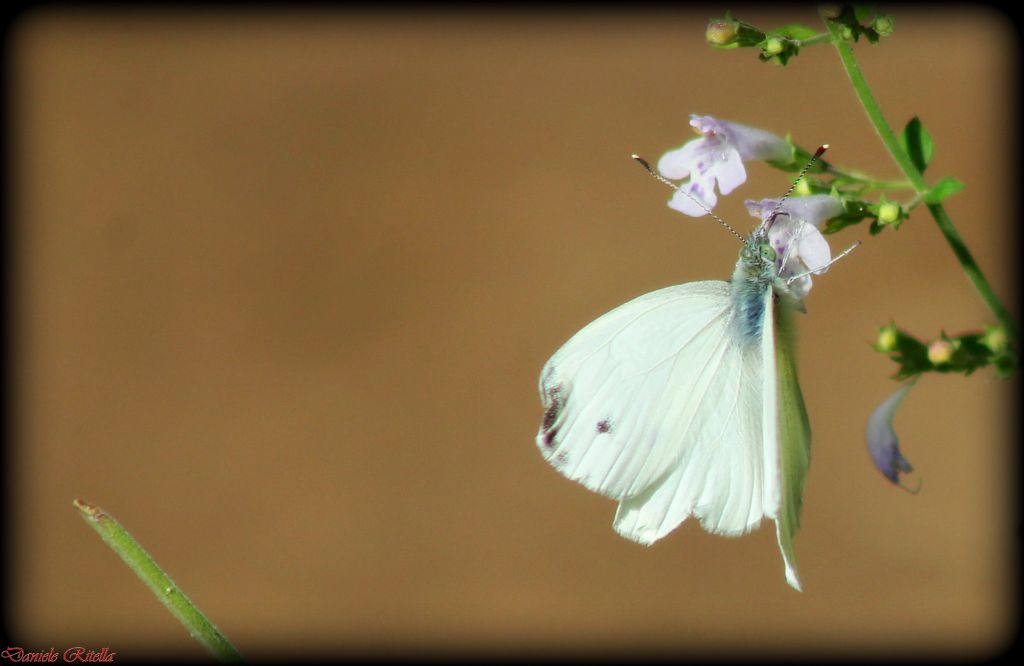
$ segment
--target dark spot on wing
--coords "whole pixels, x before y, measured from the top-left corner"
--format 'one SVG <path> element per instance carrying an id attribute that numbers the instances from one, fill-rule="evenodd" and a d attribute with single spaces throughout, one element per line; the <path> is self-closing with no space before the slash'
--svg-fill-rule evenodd
<path id="1" fill-rule="evenodd" d="M 545 430 L 550 429 L 556 420 L 563 406 L 561 395 L 560 387 L 555 387 L 548 390 L 547 395 L 549 404 L 544 416 L 542 427 Z"/>
<path id="2" fill-rule="evenodd" d="M 555 424 L 565 404 L 562 394 L 562 385 L 556 385 L 546 389 L 546 394 L 548 406 L 545 412 L 542 424 L 543 440 L 545 445 L 549 447 L 553 446 L 555 438 L 559 429 Z"/>
<path id="3" fill-rule="evenodd" d="M 610 419 L 606 418 L 596 423 L 596 428 L 597 432 L 602 434 L 611 432 L 611 426 Z"/>

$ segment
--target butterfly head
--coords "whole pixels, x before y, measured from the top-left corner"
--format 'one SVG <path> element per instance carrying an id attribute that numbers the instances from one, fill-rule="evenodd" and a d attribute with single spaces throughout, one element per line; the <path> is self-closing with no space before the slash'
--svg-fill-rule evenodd
<path id="1" fill-rule="evenodd" d="M 761 227 L 744 240 L 740 253 L 737 271 L 748 279 L 763 282 L 770 282 L 778 276 L 780 267 L 779 262 L 781 254 L 772 244 L 766 231 Z"/>

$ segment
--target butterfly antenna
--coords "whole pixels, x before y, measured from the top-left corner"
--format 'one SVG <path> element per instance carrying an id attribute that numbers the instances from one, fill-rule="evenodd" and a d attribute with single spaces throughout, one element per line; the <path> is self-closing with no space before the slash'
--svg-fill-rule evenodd
<path id="1" fill-rule="evenodd" d="M 632 159 L 636 161 L 654 178 L 686 196 L 696 204 L 728 231 L 736 237 L 743 243 L 747 240 L 727 223 L 714 213 L 703 202 L 659 174 L 652 168 L 646 160 L 635 154 L 631 154 Z"/>
<path id="2" fill-rule="evenodd" d="M 766 219 L 773 222 L 775 216 L 778 212 L 783 204 L 793 192 L 801 180 L 808 171 L 821 156 L 829 148 L 829 144 L 822 144 L 815 152 L 808 162 L 801 171 L 790 187 L 779 201 Z"/>

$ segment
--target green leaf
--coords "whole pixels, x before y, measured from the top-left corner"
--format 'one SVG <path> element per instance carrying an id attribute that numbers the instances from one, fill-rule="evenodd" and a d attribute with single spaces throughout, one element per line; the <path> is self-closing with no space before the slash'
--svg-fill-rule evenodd
<path id="1" fill-rule="evenodd" d="M 740 21 L 738 26 L 737 43 L 743 47 L 750 47 L 757 46 L 766 38 L 766 34 L 755 27 Z"/>
<path id="2" fill-rule="evenodd" d="M 901 366 L 896 376 L 899 379 L 908 377 L 928 371 L 934 367 L 928 358 L 928 347 L 909 334 L 902 330 L 897 330 L 896 350 L 890 354 L 890 358 Z"/>
<path id="3" fill-rule="evenodd" d="M 959 347 L 954 353 L 953 361 L 959 370 L 968 375 L 977 369 L 987 366 L 991 362 L 992 352 L 982 344 L 980 334 L 966 334 L 958 337 Z"/>
<path id="4" fill-rule="evenodd" d="M 902 134 L 899 138 L 900 143 L 919 172 L 923 174 L 934 153 L 934 144 L 930 135 L 919 118 L 915 116 L 907 124 Z"/>
<path id="5" fill-rule="evenodd" d="M 828 235 L 836 233 L 849 226 L 855 225 L 863 221 L 864 216 L 838 216 L 827 221 L 821 230 L 822 235 Z"/>
<path id="6" fill-rule="evenodd" d="M 846 227 L 859 223 L 872 215 L 867 204 L 860 200 L 850 197 L 842 197 L 839 192 L 833 189 L 830 193 L 833 196 L 840 199 L 843 204 L 843 212 L 827 221 L 821 230 L 822 234 L 827 235 L 835 233 Z"/>
<path id="7" fill-rule="evenodd" d="M 965 185 L 962 181 L 950 176 L 946 176 L 935 185 L 924 195 L 923 200 L 928 204 L 936 204 L 940 203 L 950 196 L 964 189 Z"/>

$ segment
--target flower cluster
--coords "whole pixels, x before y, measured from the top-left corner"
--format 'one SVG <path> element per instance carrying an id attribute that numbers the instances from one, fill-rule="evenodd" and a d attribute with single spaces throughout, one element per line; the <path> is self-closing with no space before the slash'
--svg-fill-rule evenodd
<path id="1" fill-rule="evenodd" d="M 658 170 L 664 178 L 675 180 L 690 179 L 679 186 L 667 205 L 689 216 L 698 217 L 710 212 L 717 202 L 715 187 L 725 196 L 747 180 L 743 161 L 760 160 L 789 166 L 798 152 L 792 144 L 767 131 L 728 121 L 694 114 L 689 124 L 701 135 L 677 149 L 668 152 L 659 160 Z M 804 298 L 812 286 L 811 274 L 824 272 L 832 258 L 829 246 L 820 229 L 826 222 L 844 212 L 842 202 L 824 193 L 809 196 L 786 199 L 746 200 L 748 212 L 768 227 L 768 238 L 778 257 L 780 278 L 790 280 L 789 287 L 796 299 Z"/>

